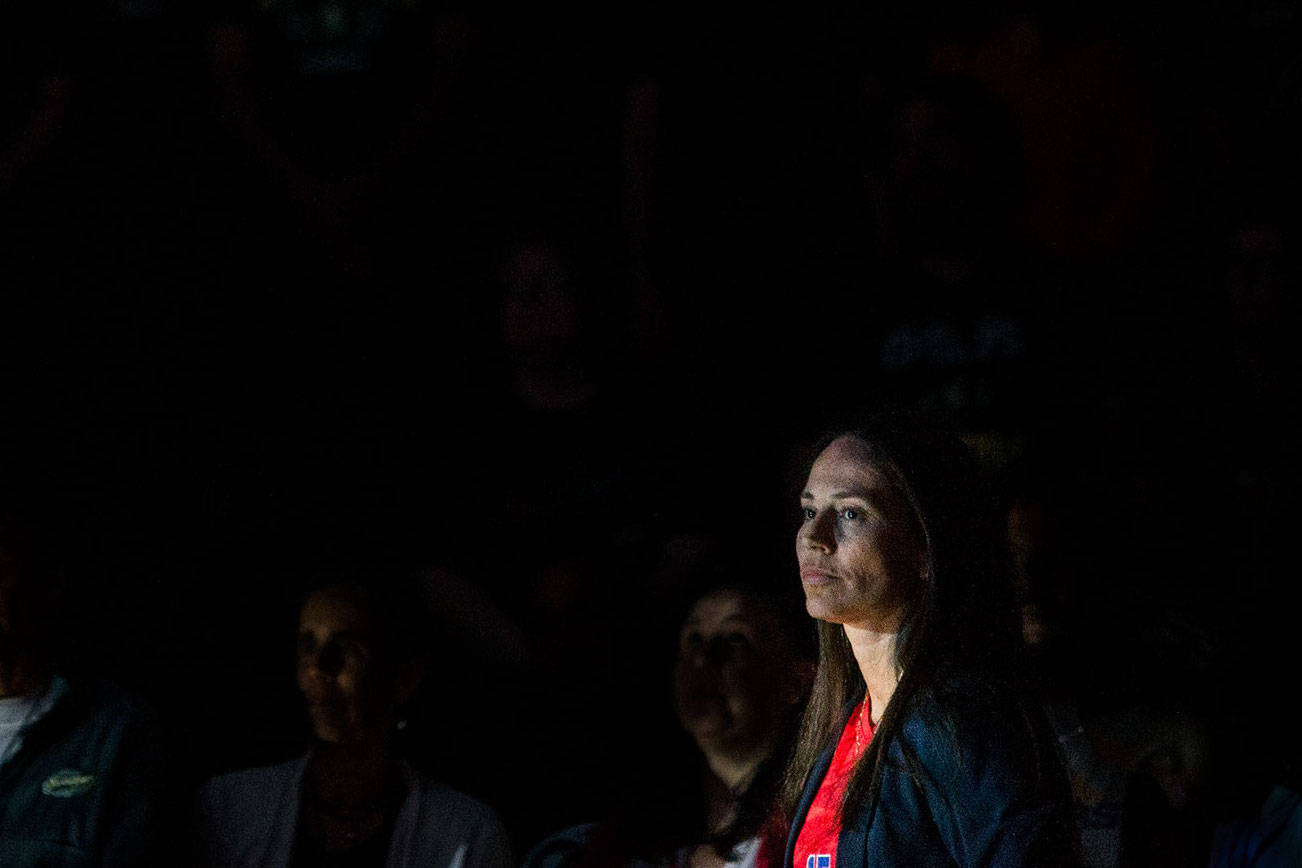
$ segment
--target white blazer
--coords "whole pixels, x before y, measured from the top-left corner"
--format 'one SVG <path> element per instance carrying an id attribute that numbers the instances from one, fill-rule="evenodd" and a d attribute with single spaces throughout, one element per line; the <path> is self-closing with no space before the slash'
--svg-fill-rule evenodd
<path id="1" fill-rule="evenodd" d="M 200 790 L 196 812 L 196 865 L 226 868 L 289 868 L 297 826 L 301 782 L 309 757 L 305 755 L 295 760 L 272 766 L 241 770 L 210 779 Z M 421 777 L 407 767 L 408 794 L 395 821 L 385 868 L 507 868 L 511 865 L 509 841 L 496 815 L 485 805 L 449 787 Z"/>

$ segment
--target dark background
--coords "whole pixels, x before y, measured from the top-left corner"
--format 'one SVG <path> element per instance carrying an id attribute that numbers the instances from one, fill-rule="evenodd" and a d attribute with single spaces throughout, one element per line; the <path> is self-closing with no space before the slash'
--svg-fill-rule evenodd
<path id="1" fill-rule="evenodd" d="M 155 2 L 5 3 L 0 21 L 0 484 L 41 530 L 71 589 L 55 633 L 66 666 L 107 676 L 147 696 L 168 724 L 180 791 L 221 770 L 285 758 L 304 744 L 289 654 L 298 588 L 313 571 L 341 561 L 424 575 L 440 652 L 411 749 L 446 778 L 498 807 L 521 848 L 558 826 L 593 818 L 655 768 L 668 712 L 668 663 L 681 593 L 699 577 L 739 571 L 793 585 L 791 488 L 801 447 L 840 418 L 880 407 L 912 406 L 959 430 L 978 450 L 1005 500 L 1032 490 L 1053 517 L 1059 562 L 1080 596 L 1081 655 L 1115 694 L 1165 692 L 1235 726 L 1267 777 L 1294 762 L 1280 713 L 1295 680 L 1288 507 L 1299 112 L 1302 100 L 1302 8 L 1291 2 L 1225 10 L 1095 3 L 1089 11 L 940 2 L 759 11 L 751 4 L 596 4 L 520 10 L 497 4 L 274 0 L 244 8 Z"/>

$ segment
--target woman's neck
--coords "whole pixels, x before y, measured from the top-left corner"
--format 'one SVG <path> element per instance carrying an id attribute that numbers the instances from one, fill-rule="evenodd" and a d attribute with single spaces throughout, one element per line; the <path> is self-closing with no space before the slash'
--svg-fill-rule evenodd
<path id="1" fill-rule="evenodd" d="M 308 778 L 314 790 L 320 795 L 334 801 L 367 801 L 380 797 L 391 779 L 396 760 L 391 743 L 384 741 L 355 744 L 321 744 L 313 751 L 308 770 Z"/>
<path id="2" fill-rule="evenodd" d="M 893 631 L 889 632 L 847 624 L 844 629 L 865 684 L 870 704 L 870 715 L 874 726 L 878 723 L 898 684 L 900 674 L 896 667 L 896 650 L 899 632 Z"/>
<path id="3" fill-rule="evenodd" d="M 711 834 L 716 834 L 727 828 L 736 816 L 740 797 L 752 780 L 758 764 L 752 765 L 729 779 L 723 777 L 712 763 L 703 780 L 706 813 L 705 817 L 706 827 Z"/>
<path id="4" fill-rule="evenodd" d="M 767 739 L 763 743 L 744 749 L 701 748 L 712 774 L 731 792 L 737 793 L 745 789 L 754 776 L 759 767 L 772 750 L 772 739 Z"/>

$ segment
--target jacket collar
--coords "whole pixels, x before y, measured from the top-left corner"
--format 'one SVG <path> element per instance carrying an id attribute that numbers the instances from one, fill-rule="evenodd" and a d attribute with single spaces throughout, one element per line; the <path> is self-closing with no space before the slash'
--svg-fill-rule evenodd
<path id="1" fill-rule="evenodd" d="M 840 735 L 854 710 L 863 698 L 863 692 L 856 692 L 853 699 L 845 706 L 838 718 L 839 723 L 829 744 L 818 757 L 806 779 L 800 800 L 795 811 L 788 833 L 783 862 L 784 868 L 793 868 L 794 852 L 798 836 L 803 826 L 809 810 L 821 784 L 831 764 Z"/>
<path id="2" fill-rule="evenodd" d="M 262 857 L 258 864 L 277 866 L 288 866 L 292 860 L 298 824 L 304 776 L 313 752 L 309 751 L 287 764 L 283 786 L 276 804 L 274 820 L 270 824 L 263 846 Z M 420 778 L 407 762 L 399 759 L 399 768 L 407 788 L 407 794 L 395 819 L 386 862 L 386 866 L 400 866 L 408 864 L 421 814 L 421 793 Z"/>

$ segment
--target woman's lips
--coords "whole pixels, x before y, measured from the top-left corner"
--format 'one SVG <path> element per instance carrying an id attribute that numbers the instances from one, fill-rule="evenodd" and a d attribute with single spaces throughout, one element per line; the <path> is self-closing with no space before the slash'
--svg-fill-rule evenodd
<path id="1" fill-rule="evenodd" d="M 834 580 L 835 576 L 827 572 L 816 569 L 809 568 L 801 570 L 801 576 L 803 584 L 812 585 L 821 585 L 826 584 Z"/>

